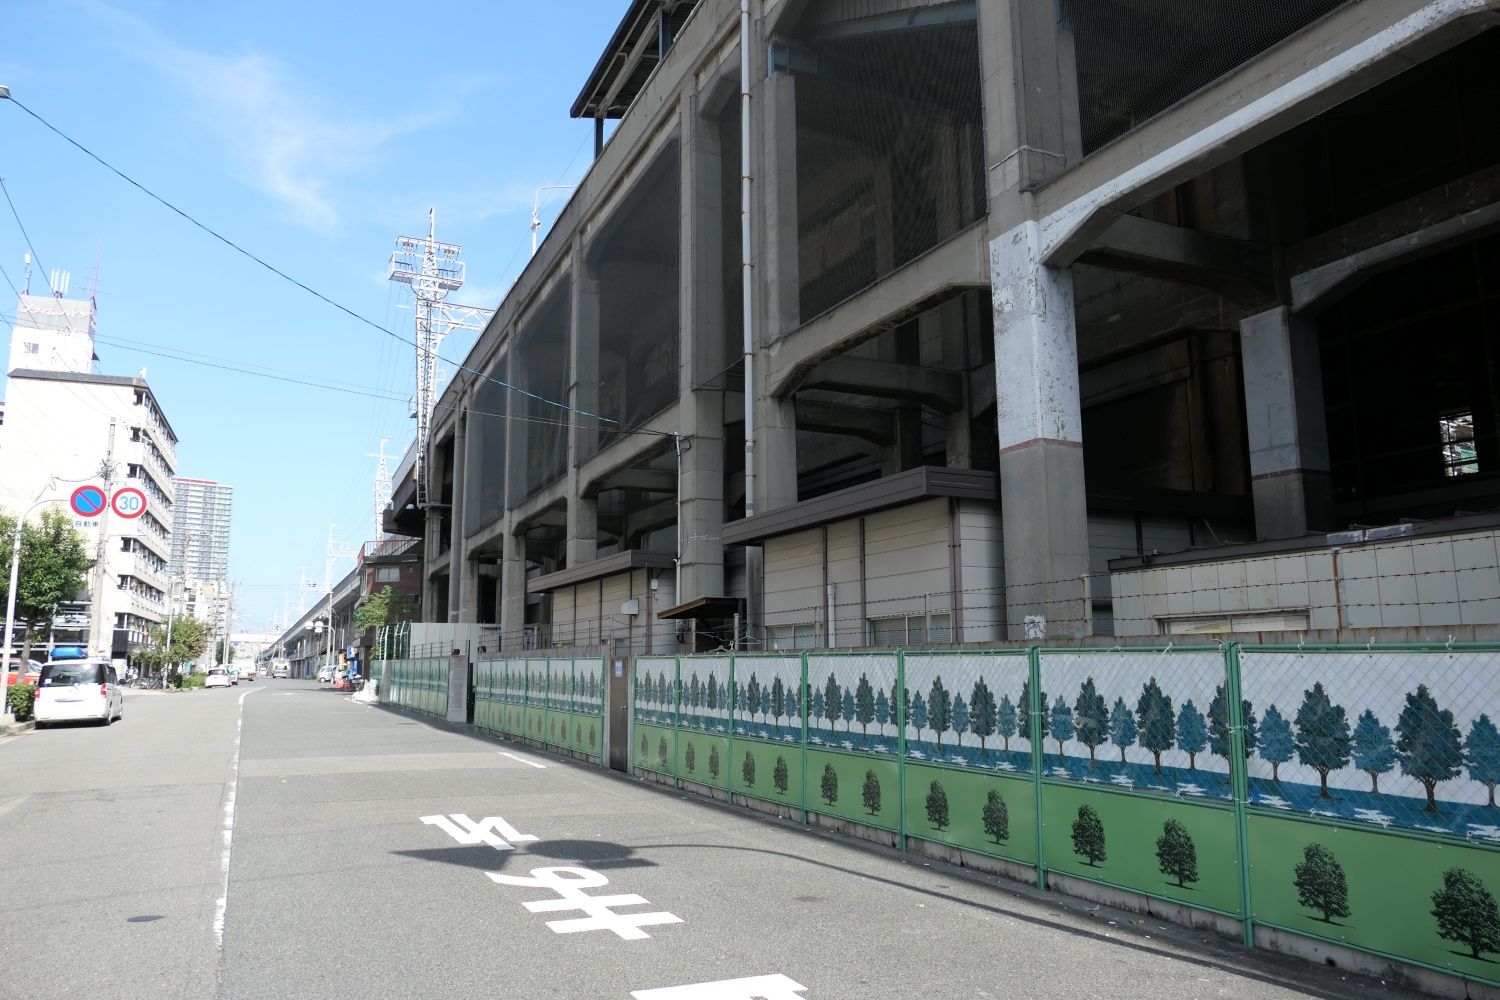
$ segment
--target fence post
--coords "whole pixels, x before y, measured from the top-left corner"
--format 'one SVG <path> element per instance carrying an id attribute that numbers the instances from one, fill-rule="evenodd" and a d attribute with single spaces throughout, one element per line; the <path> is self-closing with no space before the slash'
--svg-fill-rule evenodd
<path id="1" fill-rule="evenodd" d="M 681 726 L 681 668 L 680 657 L 674 657 L 674 676 L 672 689 L 673 695 L 673 729 L 674 733 L 673 750 L 673 757 L 671 765 L 671 773 L 674 778 L 674 787 L 680 790 L 683 786 L 678 762 L 680 758 Z"/>
<path id="2" fill-rule="evenodd" d="M 1032 770 L 1035 795 L 1037 888 L 1043 890 L 1047 888 L 1044 843 L 1043 796 L 1044 750 L 1042 743 L 1041 721 L 1043 708 L 1041 704 L 1041 648 L 1032 645 L 1028 650 L 1029 679 L 1029 730 L 1032 752 Z"/>
<path id="3" fill-rule="evenodd" d="M 899 704 L 897 708 L 898 722 L 898 782 L 899 850 L 905 853 L 908 849 L 907 837 L 906 798 L 906 742 L 904 712 Z M 897 650 L 897 680 L 898 702 L 904 703 L 906 686 L 905 673 L 905 649 Z"/>
<path id="4" fill-rule="evenodd" d="M 798 700 L 801 726 L 801 751 L 802 789 L 801 800 L 802 822 L 804 826 L 809 825 L 808 796 L 809 756 L 808 745 L 808 655 L 805 651 L 800 654 L 800 684 Z"/>
<path id="5" fill-rule="evenodd" d="M 728 675 L 730 695 L 725 767 L 726 789 L 726 801 L 733 805 L 733 786 L 734 782 L 733 751 L 735 724 L 740 707 L 738 699 L 738 690 L 735 678 L 737 662 L 737 654 L 731 651 Z"/>
<path id="6" fill-rule="evenodd" d="M 1239 657 L 1240 643 L 1231 643 L 1225 650 L 1226 696 L 1230 729 L 1231 777 L 1238 846 L 1238 861 L 1241 879 L 1241 890 L 1243 942 L 1246 947 L 1254 947 L 1254 923 L 1250 892 L 1248 829 L 1247 817 L 1248 793 L 1248 774 L 1244 735 L 1244 719 Z"/>

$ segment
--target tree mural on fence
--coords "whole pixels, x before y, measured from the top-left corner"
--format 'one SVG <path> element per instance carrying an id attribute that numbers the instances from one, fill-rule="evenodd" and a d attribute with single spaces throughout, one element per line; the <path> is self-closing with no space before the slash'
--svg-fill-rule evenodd
<path id="1" fill-rule="evenodd" d="M 1144 687 L 1136 708 L 1140 745 L 1152 753 L 1154 758 L 1154 773 L 1161 776 L 1161 754 L 1172 748 L 1176 740 L 1176 729 L 1171 698 L 1165 695 L 1153 676 Z"/>
<path id="2" fill-rule="evenodd" d="M 1208 731 L 1208 747 L 1211 752 L 1228 762 L 1231 754 L 1231 739 L 1228 712 L 1228 700 L 1225 687 L 1221 684 L 1217 687 L 1207 713 Z M 1259 744 L 1259 732 L 1252 702 L 1242 698 L 1242 735 L 1244 742 L 1244 753 L 1247 759 Z"/>
<path id="3" fill-rule="evenodd" d="M 746 708 L 753 721 L 753 717 L 759 710 L 762 692 L 761 685 L 756 674 L 752 673 L 751 677 L 746 687 Z"/>
<path id="4" fill-rule="evenodd" d="M 874 705 L 874 720 L 883 732 L 887 724 L 892 720 L 890 703 L 885 692 L 881 690 L 876 697 Z"/>
<path id="5" fill-rule="evenodd" d="M 788 791 L 789 779 L 789 774 L 787 762 L 784 756 L 778 755 L 773 771 L 773 784 L 777 792 L 784 795 Z"/>
<path id="6" fill-rule="evenodd" d="M 770 688 L 770 713 L 775 722 L 779 727 L 781 718 L 786 714 L 786 687 L 781 677 L 775 677 Z"/>
<path id="7" fill-rule="evenodd" d="M 742 763 L 742 777 L 746 787 L 753 787 L 755 782 L 756 774 L 756 764 L 753 754 L 747 751 L 744 756 Z"/>
<path id="8" fill-rule="evenodd" d="M 1399 736 L 1395 749 L 1403 773 L 1422 783 L 1427 799 L 1426 811 L 1437 812 L 1435 788 L 1438 783 L 1460 776 L 1463 759 L 1462 738 L 1450 710 L 1440 710 L 1426 686 L 1420 684 L 1417 691 L 1406 695 L 1406 703 L 1395 726 Z"/>
<path id="9" fill-rule="evenodd" d="M 824 801 L 831 806 L 836 803 L 838 796 L 838 775 L 832 764 L 826 764 L 822 774 L 820 790 Z"/>
<path id="10" fill-rule="evenodd" d="M 715 711 L 719 708 L 719 687 L 716 676 L 710 673 L 705 684 L 704 703 L 705 708 L 710 712 Z"/>
<path id="11" fill-rule="evenodd" d="M 1018 714 L 1016 708 L 1007 695 L 1003 697 L 996 710 L 996 731 L 1001 737 L 1003 741 L 1003 749 L 1009 752 L 1009 740 L 1018 734 Z"/>
<path id="12" fill-rule="evenodd" d="M 1175 878 L 1177 887 L 1181 888 L 1198 880 L 1196 847 L 1185 825 L 1176 819 L 1165 820 L 1162 835 L 1156 840 L 1156 851 L 1160 871 L 1171 878 Z"/>
<path id="13" fill-rule="evenodd" d="M 955 694 L 953 701 L 952 728 L 955 744 L 961 746 L 964 733 L 969 731 L 971 720 L 969 707 L 961 695 Z"/>
<path id="14" fill-rule="evenodd" d="M 789 724 L 800 725 L 802 708 L 796 690 L 789 686 L 786 692 L 786 713 L 789 717 Z"/>
<path id="15" fill-rule="evenodd" d="M 659 741 L 658 752 L 658 757 L 661 767 L 665 770 L 668 760 L 668 749 L 666 740 L 663 738 Z"/>
<path id="16" fill-rule="evenodd" d="M 705 693 L 703 686 L 696 671 L 691 674 L 687 692 L 687 699 L 691 714 L 696 719 L 701 720 L 701 714 L 699 710 Z"/>
<path id="17" fill-rule="evenodd" d="M 873 816 L 881 810 L 881 787 L 876 773 L 872 770 L 867 770 L 864 781 L 862 792 L 862 798 L 863 804 L 869 814 Z"/>
<path id="18" fill-rule="evenodd" d="M 856 715 L 856 705 L 852 689 L 845 688 L 841 704 L 841 714 L 846 727 L 846 732 L 851 732 Z"/>
<path id="19" fill-rule="evenodd" d="M 1091 867 L 1099 867 L 1099 862 L 1107 860 L 1105 831 L 1098 813 L 1091 806 L 1083 805 L 1078 808 L 1077 817 L 1072 824 L 1071 833 L 1074 852 L 1085 859 L 1085 863 Z"/>
<path id="20" fill-rule="evenodd" d="M 1261 758 L 1272 764 L 1272 780 L 1279 783 L 1279 766 L 1291 760 L 1294 754 L 1295 744 L 1291 726 L 1273 703 L 1267 710 L 1261 726 L 1259 754 Z"/>
<path id="21" fill-rule="evenodd" d="M 1347 880 L 1344 870 L 1334 855 L 1322 844 L 1312 843 L 1305 846 L 1303 860 L 1293 868 L 1294 885 L 1297 890 L 1300 905 L 1321 912 L 1322 921 L 1332 923 L 1334 917 L 1346 918 L 1350 915 Z"/>
<path id="22" fill-rule="evenodd" d="M 814 720 L 824 718 L 825 704 L 824 692 L 820 689 L 813 691 L 811 706 L 811 716 Z"/>
<path id="23" fill-rule="evenodd" d="M 1031 742 L 1032 738 L 1031 726 L 1032 706 L 1032 696 L 1029 677 L 1023 684 L 1017 707 L 1018 711 L 1018 733 Z M 1049 733 L 1048 699 L 1045 690 L 1039 692 L 1038 703 L 1040 707 L 1040 739 L 1045 740 Z"/>
<path id="24" fill-rule="evenodd" d="M 1008 807 L 1002 795 L 997 790 L 989 790 L 981 817 L 984 830 L 997 845 L 1008 839 L 1009 833 L 1009 824 Z"/>
<path id="25" fill-rule="evenodd" d="M 1437 920 L 1439 937 L 1460 943 L 1469 949 L 1469 957 L 1479 959 L 1483 953 L 1500 951 L 1500 915 L 1495 898 L 1477 875 L 1464 869 L 1454 868 L 1443 874 L 1444 887 L 1431 895 L 1434 907 L 1430 914 Z"/>
<path id="26" fill-rule="evenodd" d="M 941 751 L 942 734 L 951 728 L 952 720 L 952 697 L 944 685 L 939 674 L 934 680 L 929 692 L 927 704 L 927 715 L 930 727 L 935 731 L 935 746 Z"/>
<path id="27" fill-rule="evenodd" d="M 719 776 L 721 768 L 721 761 L 719 752 L 717 746 L 710 747 L 709 764 L 709 773 L 711 778 L 716 780 Z"/>
<path id="28" fill-rule="evenodd" d="M 926 814 L 929 821 L 939 832 L 944 831 L 948 825 L 950 820 L 948 797 L 944 788 L 939 781 L 934 780 L 931 784 L 925 800 Z"/>
<path id="29" fill-rule="evenodd" d="M 868 725 L 876 719 L 876 707 L 874 690 L 866 674 L 862 673 L 859 680 L 853 700 L 854 704 L 854 718 L 861 726 L 863 735 L 868 736 Z"/>
<path id="30" fill-rule="evenodd" d="M 770 700 L 770 691 L 768 687 L 762 689 L 760 703 L 760 712 L 763 723 L 769 719 L 771 707 Z"/>
<path id="31" fill-rule="evenodd" d="M 1304 699 L 1295 718 L 1295 744 L 1299 763 L 1317 770 L 1320 780 L 1320 798 L 1329 798 L 1327 779 L 1329 772 L 1346 766 L 1351 758 L 1352 739 L 1344 708 L 1333 705 L 1320 681 L 1310 690 L 1304 692 Z"/>
<path id="32" fill-rule="evenodd" d="M 1389 728 L 1382 725 L 1372 711 L 1367 709 L 1360 716 L 1353 731 L 1351 752 L 1354 766 L 1371 777 L 1371 793 L 1379 793 L 1378 782 L 1380 775 L 1393 769 L 1396 763 L 1396 755 Z"/>
<path id="33" fill-rule="evenodd" d="M 695 771 L 696 757 L 694 742 L 689 741 L 684 754 L 684 762 L 686 770 L 691 773 Z"/>
<path id="34" fill-rule="evenodd" d="M 910 724 L 916 729 L 918 741 L 921 739 L 921 734 L 928 724 L 928 715 L 925 698 L 919 693 L 912 699 L 911 708 L 908 717 Z"/>
<path id="35" fill-rule="evenodd" d="M 1481 714 L 1472 724 L 1465 745 L 1465 756 L 1468 766 L 1469 778 L 1486 786 L 1488 793 L 1487 807 L 1495 808 L 1495 787 L 1500 781 L 1500 733 L 1487 714 Z"/>
<path id="36" fill-rule="evenodd" d="M 1075 738 L 1089 749 L 1090 769 L 1097 768 L 1096 749 L 1108 739 L 1110 720 L 1109 712 L 1104 699 L 1097 691 L 1093 677 L 1089 676 L 1081 688 L 1074 705 L 1074 718 Z"/>
<path id="37" fill-rule="evenodd" d="M 835 724 L 841 713 L 842 695 L 842 690 L 834 674 L 830 673 L 822 692 L 824 709 L 822 714 L 827 720 L 830 734 L 836 733 Z"/>
<path id="38" fill-rule="evenodd" d="M 1051 735 L 1057 741 L 1059 757 L 1065 754 L 1064 743 L 1074 736 L 1073 714 L 1060 694 L 1052 705 L 1050 723 Z"/>
<path id="39" fill-rule="evenodd" d="M 649 757 L 649 744 L 647 734 L 642 733 L 639 755 L 643 760 Z"/>
<path id="40" fill-rule="evenodd" d="M 972 690 L 969 705 L 970 727 L 974 735 L 979 741 L 982 755 L 986 752 L 985 740 L 996 733 L 998 717 L 997 705 L 992 692 L 981 676 L 976 682 Z"/>
<path id="41" fill-rule="evenodd" d="M 1109 715 L 1109 741 L 1118 747 L 1122 764 L 1126 763 L 1126 749 L 1136 743 L 1138 734 L 1134 715 L 1122 697 L 1118 697 Z"/>
<path id="42" fill-rule="evenodd" d="M 1183 703 L 1177 719 L 1177 744 L 1179 749 L 1189 755 L 1189 770 L 1196 771 L 1196 756 L 1207 747 L 1209 736 L 1206 720 L 1196 707 L 1191 698 Z"/>

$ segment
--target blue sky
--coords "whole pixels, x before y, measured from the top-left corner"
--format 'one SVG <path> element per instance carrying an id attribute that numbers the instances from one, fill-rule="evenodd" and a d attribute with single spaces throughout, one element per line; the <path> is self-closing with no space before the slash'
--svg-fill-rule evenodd
<path id="1" fill-rule="evenodd" d="M 409 293 L 386 280 L 386 264 L 398 234 L 425 234 L 427 208 L 436 208 L 439 239 L 462 244 L 469 279 L 458 300 L 494 309 L 527 259 L 531 205 L 537 186 L 578 180 L 592 159 L 592 122 L 570 120 L 568 110 L 627 6 L 625 0 L 569 0 L 568 4 L 480 3 L 433 7 L 373 0 L 302 3 L 102 2 L 51 0 L 8 9 L 0 77 L 18 100 L 93 152 L 205 223 L 336 301 L 409 339 L 412 325 Z M 236 486 L 231 571 L 239 585 L 240 629 L 270 628 L 303 568 L 321 582 L 327 529 L 352 548 L 373 536 L 372 453 L 385 435 L 397 460 L 411 437 L 412 349 L 340 313 L 233 252 L 105 170 L 15 107 L 0 101 L 0 172 L 43 266 L 72 272 L 74 296 L 86 293 L 98 253 L 99 372 L 130 375 L 142 367 L 179 436 L 178 473 Z M 148 353 L 172 353 L 348 385 L 351 392 L 307 388 Z M 26 243 L 7 207 L 0 203 L 0 265 L 19 286 Z M 0 322 L 7 334 L 16 309 L 10 289 L 0 280 Z M 461 360 L 472 338 L 445 344 L 444 356 Z M 566 193 L 542 211 L 545 225 L 559 210 Z M 355 389 L 401 398 L 375 400 Z"/>

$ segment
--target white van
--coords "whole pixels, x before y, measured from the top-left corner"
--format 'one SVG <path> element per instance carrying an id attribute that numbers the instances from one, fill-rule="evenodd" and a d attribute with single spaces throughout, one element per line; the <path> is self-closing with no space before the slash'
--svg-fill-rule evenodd
<path id="1" fill-rule="evenodd" d="M 123 696 L 115 669 L 108 661 L 92 659 L 51 660 L 43 665 L 35 698 L 33 712 L 37 729 L 54 722 L 92 720 L 107 725 L 115 719 L 123 717 Z"/>

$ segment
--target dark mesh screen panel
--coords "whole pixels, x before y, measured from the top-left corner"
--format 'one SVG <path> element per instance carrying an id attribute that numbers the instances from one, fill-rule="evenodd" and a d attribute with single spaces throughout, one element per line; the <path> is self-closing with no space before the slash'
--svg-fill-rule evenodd
<path id="1" fill-rule="evenodd" d="M 1078 81 L 1082 145 L 1086 154 L 1124 134 L 1329 13 L 1356 0 L 1200 0 L 1188 5 L 1175 0 L 1065 0 L 1066 28 L 1072 29 Z"/>
<path id="2" fill-rule="evenodd" d="M 790 61 L 796 89 L 796 163 L 801 321 L 808 321 L 982 218 L 987 212 L 978 35 L 973 21 L 894 29 L 880 17 L 822 26 L 794 43 Z"/>
<path id="3" fill-rule="evenodd" d="M 505 513 L 505 496 L 506 410 L 508 390 L 494 381 L 480 381 L 467 422 L 466 507 L 466 524 L 471 534 L 493 523 Z M 505 366 L 503 360 L 492 373 L 503 379 Z"/>
<path id="4" fill-rule="evenodd" d="M 544 400 L 567 403 L 571 293 L 569 281 L 562 282 L 551 293 L 537 311 L 520 327 L 508 356 L 511 384 L 543 399 L 512 391 L 510 400 L 512 453 L 509 501 L 512 508 L 566 472 L 569 411 Z"/>
<path id="5" fill-rule="evenodd" d="M 647 174 L 594 243 L 590 253 L 590 265 L 599 283 L 599 413 L 609 421 L 601 424 L 596 446 L 602 450 L 620 438 L 626 428 L 638 426 L 676 401 L 679 387 L 679 303 L 681 191 L 679 142 L 673 141 L 659 154 Z"/>

